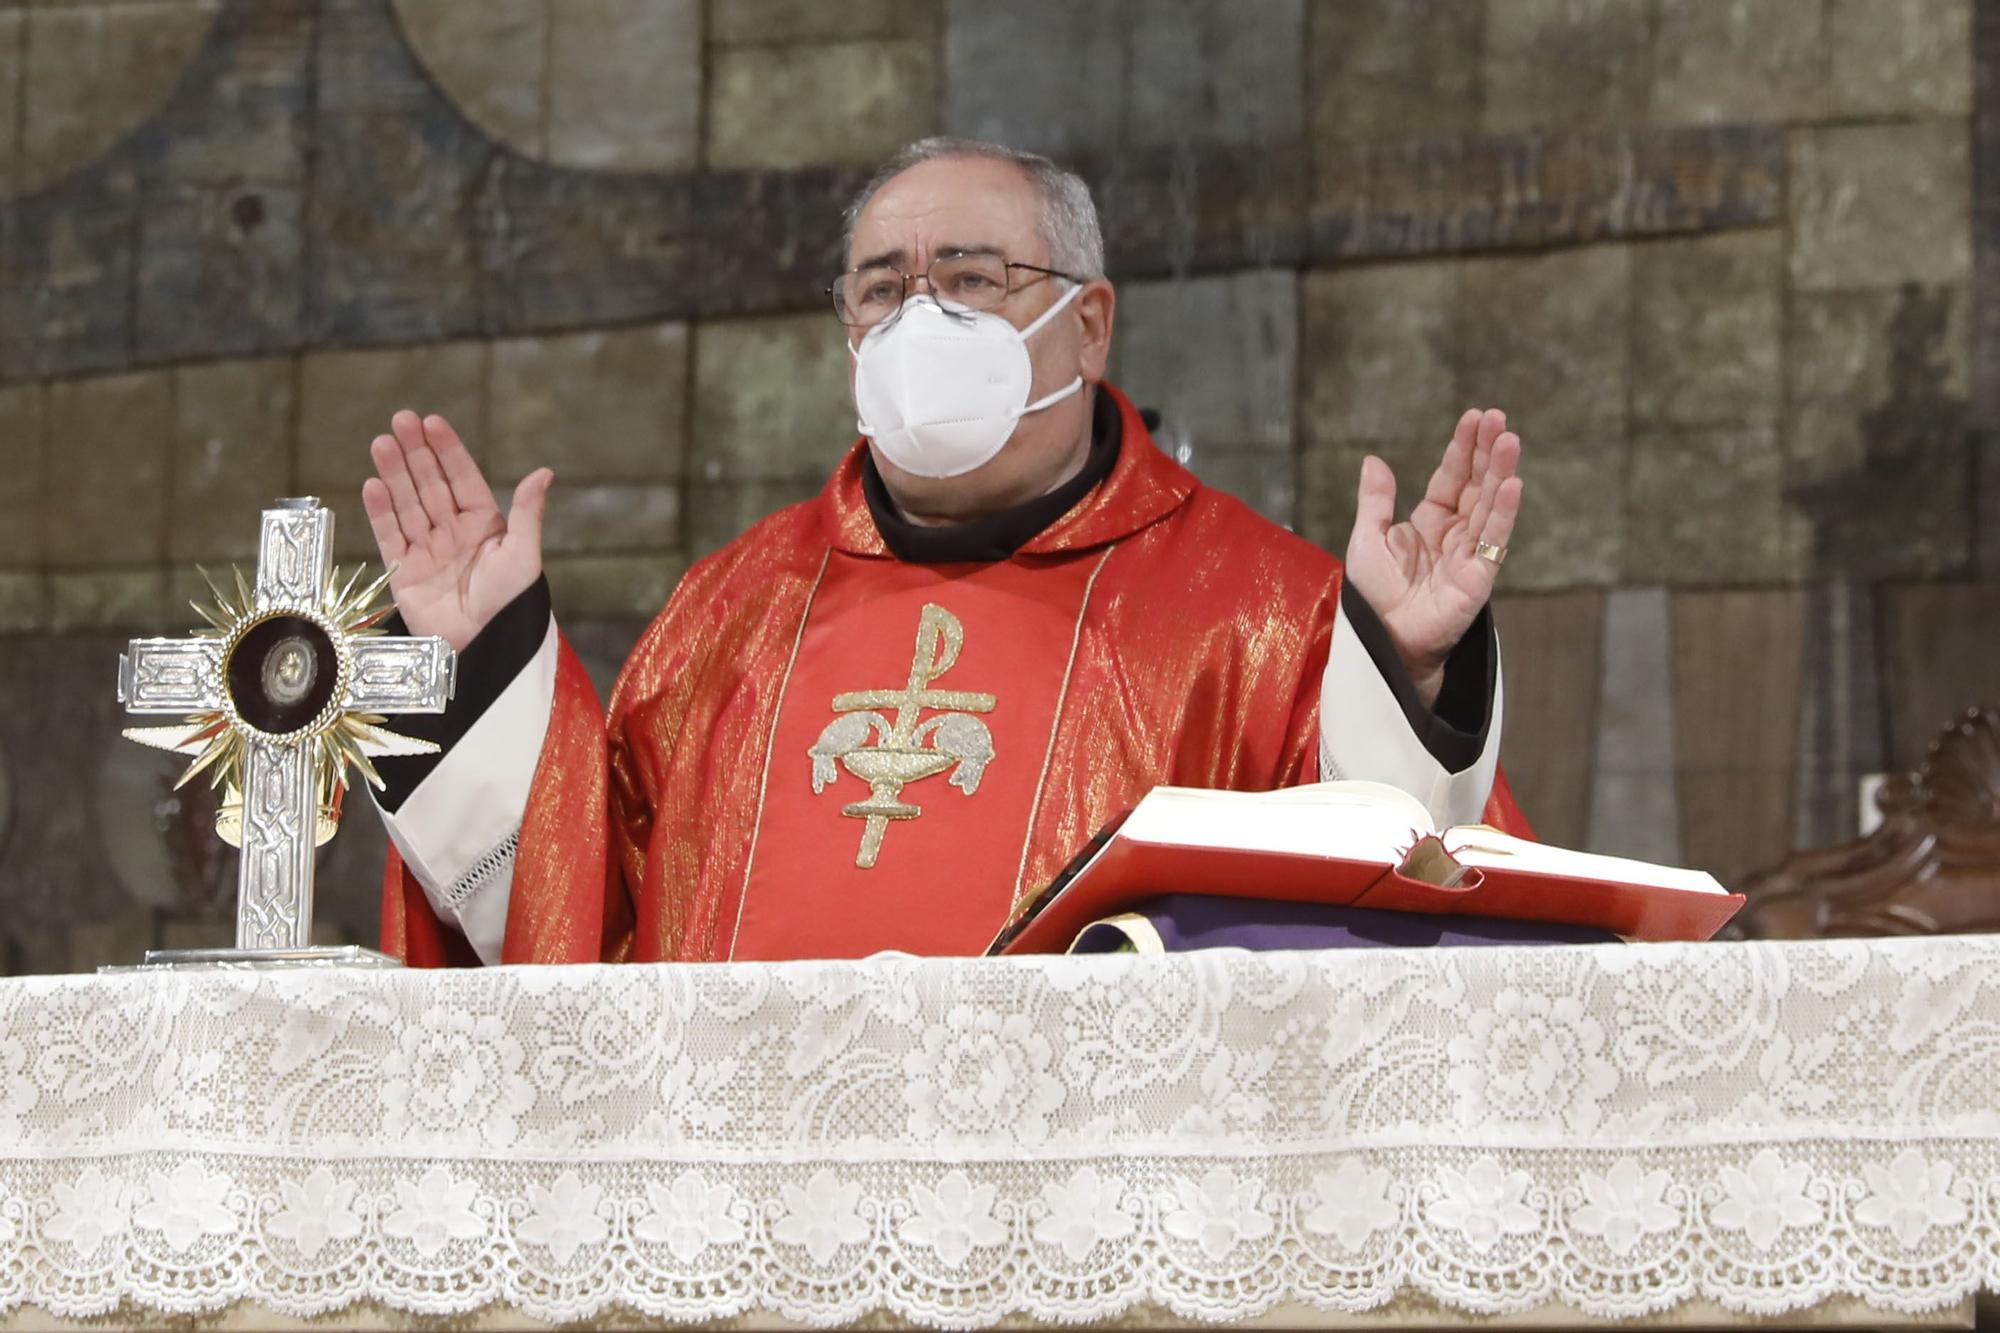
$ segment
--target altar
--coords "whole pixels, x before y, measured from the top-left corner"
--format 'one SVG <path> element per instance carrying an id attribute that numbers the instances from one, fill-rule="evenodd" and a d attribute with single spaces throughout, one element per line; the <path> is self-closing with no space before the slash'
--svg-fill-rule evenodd
<path id="1" fill-rule="evenodd" d="M 1969 1325 L 1974 1295 L 2000 1288 L 2000 938 L 964 960 L 413 971 L 322 968 L 161 972 L 0 982 L 0 1317 L 15 1325 L 153 1323 L 173 1314 L 214 1326 L 697 1322 L 990 1324 L 1257 1320 L 1299 1326 L 1626 1321 Z"/>

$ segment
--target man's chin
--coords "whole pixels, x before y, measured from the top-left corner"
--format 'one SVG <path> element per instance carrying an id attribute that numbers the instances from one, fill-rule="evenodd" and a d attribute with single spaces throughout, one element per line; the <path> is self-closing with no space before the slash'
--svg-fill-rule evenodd
<path id="1" fill-rule="evenodd" d="M 1016 471 L 1010 445 L 981 466 L 952 477 L 926 477 L 902 469 L 886 461 L 880 451 L 871 444 L 869 450 L 890 497 L 907 521 L 923 526 L 943 526 L 970 521 L 1032 498 L 1034 492 L 1011 499 L 1010 473 Z"/>
<path id="2" fill-rule="evenodd" d="M 999 508 L 1009 507 L 1004 503 L 987 500 L 987 488 L 979 474 L 983 468 L 953 478 L 926 478 L 904 473 L 892 478 L 886 470 L 882 473 L 885 486 L 899 511 L 911 522 L 923 526 L 943 526 L 966 522 Z"/>

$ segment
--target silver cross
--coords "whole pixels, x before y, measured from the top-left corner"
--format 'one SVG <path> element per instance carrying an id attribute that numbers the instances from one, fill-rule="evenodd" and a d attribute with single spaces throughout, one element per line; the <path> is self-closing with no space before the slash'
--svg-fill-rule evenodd
<path id="1" fill-rule="evenodd" d="M 384 731 L 379 714 L 443 712 L 452 692 L 456 656 L 441 637 L 385 637 L 366 630 L 374 616 L 356 618 L 376 589 L 353 596 L 354 581 L 336 589 L 331 561 L 332 514 L 311 497 L 284 500 L 263 513 L 254 591 L 237 574 L 235 597 L 218 590 L 219 614 L 197 606 L 215 628 L 197 637 L 134 639 L 120 659 L 118 697 L 131 713 L 192 715 L 179 727 L 132 728 L 126 735 L 160 748 L 201 755 L 188 772 L 241 759 L 239 896 L 235 949 L 262 954 L 305 951 L 310 941 L 315 848 L 321 824 L 334 815 L 327 799 L 350 761 L 377 782 L 366 756 L 431 752 L 437 747 Z M 202 951 L 205 961 L 226 961 L 222 951 Z"/>

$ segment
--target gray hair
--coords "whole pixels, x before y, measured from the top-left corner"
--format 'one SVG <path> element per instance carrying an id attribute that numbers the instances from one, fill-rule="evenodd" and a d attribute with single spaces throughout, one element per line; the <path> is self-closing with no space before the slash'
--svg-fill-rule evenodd
<path id="1" fill-rule="evenodd" d="M 1046 157 L 986 141 L 937 135 L 907 145 L 876 171 L 844 211 L 844 247 L 851 252 L 854 229 L 861 213 L 877 192 L 893 178 L 926 161 L 956 157 L 981 157 L 1010 163 L 1025 172 L 1041 201 L 1040 231 L 1049 251 L 1051 267 L 1086 281 L 1104 276 L 1104 245 L 1097 213 L 1088 187 L 1081 177 Z"/>

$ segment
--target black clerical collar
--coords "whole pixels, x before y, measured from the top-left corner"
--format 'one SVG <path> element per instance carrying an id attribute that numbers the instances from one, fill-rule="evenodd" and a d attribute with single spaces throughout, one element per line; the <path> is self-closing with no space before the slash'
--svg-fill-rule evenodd
<path id="1" fill-rule="evenodd" d="M 1081 472 L 1055 490 L 1007 510 L 957 525 L 924 526 L 911 523 L 897 511 L 869 453 L 861 463 L 863 496 L 885 545 L 897 559 L 912 563 L 992 562 L 1006 559 L 1064 515 L 1115 468 L 1121 443 L 1122 427 L 1119 410 L 1108 394 L 1098 393 L 1094 402 L 1090 451 Z"/>

